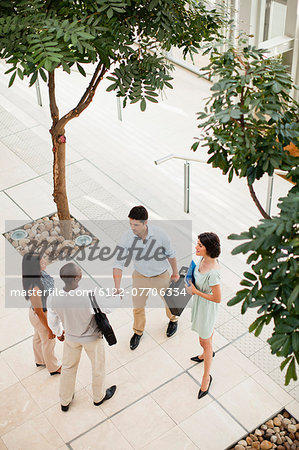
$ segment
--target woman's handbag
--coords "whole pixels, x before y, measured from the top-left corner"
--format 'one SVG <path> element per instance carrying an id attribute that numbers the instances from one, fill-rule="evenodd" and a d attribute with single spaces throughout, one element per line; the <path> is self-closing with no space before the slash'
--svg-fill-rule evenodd
<path id="1" fill-rule="evenodd" d="M 102 312 L 96 301 L 94 293 L 89 293 L 89 297 L 95 314 L 95 319 L 99 330 L 104 336 L 109 345 L 110 346 L 111 346 L 117 343 L 117 340 L 112 327 L 111 326 L 109 321 L 105 313 Z"/>

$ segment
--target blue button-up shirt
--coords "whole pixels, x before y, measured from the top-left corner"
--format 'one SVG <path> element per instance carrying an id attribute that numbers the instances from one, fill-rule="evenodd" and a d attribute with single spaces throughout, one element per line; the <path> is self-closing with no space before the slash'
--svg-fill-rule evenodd
<path id="1" fill-rule="evenodd" d="M 168 270 L 169 266 L 168 258 L 172 258 L 175 257 L 175 251 L 172 249 L 169 238 L 165 231 L 159 227 L 148 225 L 148 233 L 144 241 L 134 234 L 132 230 L 130 230 L 123 235 L 119 245 L 119 251 L 114 262 L 113 268 L 117 268 L 122 270 L 126 266 L 133 260 L 135 270 L 144 276 L 150 277 L 159 275 Z"/>

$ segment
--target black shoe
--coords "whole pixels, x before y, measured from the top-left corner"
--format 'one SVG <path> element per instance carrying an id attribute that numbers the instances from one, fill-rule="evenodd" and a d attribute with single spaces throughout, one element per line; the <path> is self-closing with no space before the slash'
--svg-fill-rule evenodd
<path id="1" fill-rule="evenodd" d="M 206 395 L 208 394 L 209 390 L 212 380 L 212 376 L 210 374 L 210 381 L 208 387 L 209 388 L 205 391 L 201 391 L 201 388 L 199 391 L 198 395 L 198 399 L 202 398 Z"/>
<path id="2" fill-rule="evenodd" d="M 170 321 L 168 325 L 166 333 L 167 337 L 172 337 L 170 336 L 174 335 L 177 330 L 178 323 L 176 322 L 178 321 L 174 322 Z"/>
<path id="3" fill-rule="evenodd" d="M 61 410 L 65 412 L 68 411 L 69 407 L 69 403 L 68 405 L 61 405 Z"/>
<path id="4" fill-rule="evenodd" d="M 58 368 L 61 369 L 53 372 L 50 372 L 51 377 L 52 376 L 57 374 L 61 374 L 61 371 L 62 367 Z"/>
<path id="5" fill-rule="evenodd" d="M 36 367 L 45 367 L 45 364 L 40 364 L 36 363 Z"/>
<path id="6" fill-rule="evenodd" d="M 195 357 L 192 357 L 189 359 L 198 363 L 200 363 L 204 361 L 203 357 L 201 360 L 198 356 L 193 356 Z M 214 351 L 212 356 L 214 357 L 215 356 L 215 352 Z"/>
<path id="7" fill-rule="evenodd" d="M 138 346 L 142 335 L 137 335 L 139 334 L 134 333 L 130 340 L 130 348 L 131 350 L 135 350 Z"/>
<path id="8" fill-rule="evenodd" d="M 97 406 L 101 405 L 104 401 L 109 400 L 114 394 L 116 390 L 117 385 L 114 385 L 112 386 L 106 390 L 106 394 L 104 398 L 99 402 L 94 402 L 94 405 Z"/>
<path id="9" fill-rule="evenodd" d="M 71 402 L 70 403 L 67 405 L 61 405 L 61 410 L 65 412 L 68 411 L 69 407 Z M 70 401 L 72 401 L 74 398 L 75 394 L 73 394 L 72 400 Z"/>

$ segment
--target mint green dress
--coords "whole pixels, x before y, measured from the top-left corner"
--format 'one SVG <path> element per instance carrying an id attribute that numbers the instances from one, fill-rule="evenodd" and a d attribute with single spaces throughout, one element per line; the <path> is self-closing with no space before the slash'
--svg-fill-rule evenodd
<path id="1" fill-rule="evenodd" d="M 219 303 L 214 302 L 207 300 L 200 296 L 194 294 L 191 314 L 192 330 L 196 331 L 202 339 L 208 339 L 212 335 L 214 328 L 219 307 Z M 194 269 L 195 287 L 202 292 L 208 294 L 212 294 L 211 286 L 220 284 L 220 270 L 213 269 L 208 272 L 203 274 L 198 271 L 202 257 Z"/>

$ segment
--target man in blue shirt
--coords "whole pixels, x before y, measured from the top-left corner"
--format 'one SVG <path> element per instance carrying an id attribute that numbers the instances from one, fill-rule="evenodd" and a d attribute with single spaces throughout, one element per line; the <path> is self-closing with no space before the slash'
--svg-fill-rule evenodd
<path id="1" fill-rule="evenodd" d="M 154 289 L 164 301 L 165 290 L 169 287 L 170 280 L 175 281 L 179 280 L 175 251 L 171 248 L 170 241 L 167 235 L 160 227 L 148 225 L 148 213 L 145 207 L 141 206 L 134 206 L 128 215 L 131 229 L 123 235 L 119 246 L 122 250 L 122 255 L 115 260 L 113 268 L 113 274 L 116 291 L 121 293 L 120 287 L 123 269 L 132 259 L 134 264 L 132 294 L 133 304 L 134 322 L 133 327 L 134 333 L 130 341 L 130 346 L 131 350 L 135 350 L 138 346 L 145 327 L 146 320 L 145 313 L 145 307 L 146 301 L 151 290 Z M 168 337 L 172 336 L 177 330 L 177 317 L 173 315 L 166 305 L 166 314 L 170 321 L 168 325 L 166 333 Z M 170 264 L 172 271 L 171 277 L 168 271 Z"/>

